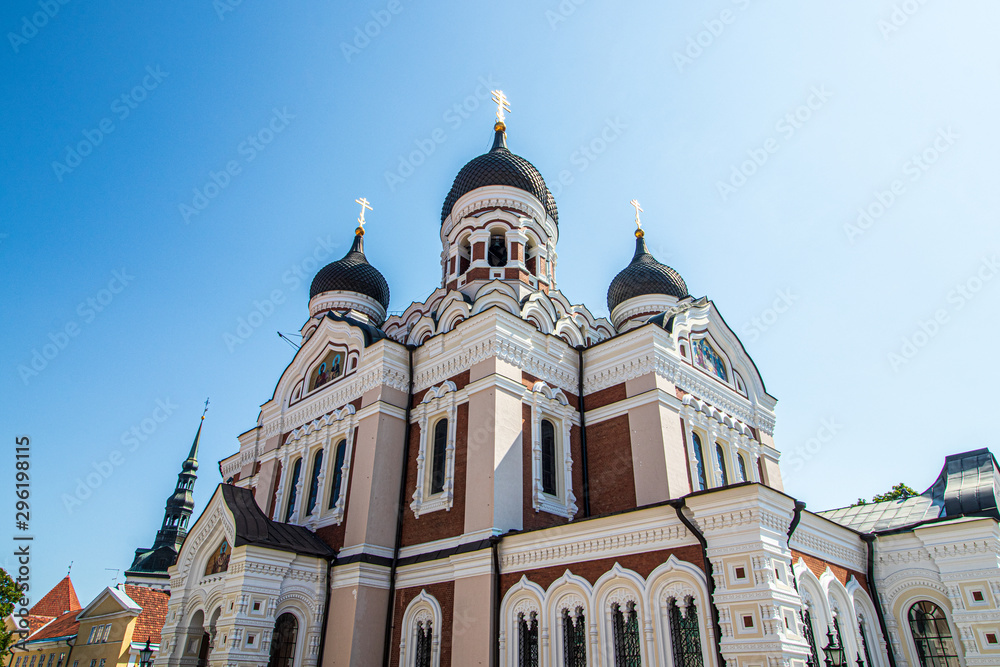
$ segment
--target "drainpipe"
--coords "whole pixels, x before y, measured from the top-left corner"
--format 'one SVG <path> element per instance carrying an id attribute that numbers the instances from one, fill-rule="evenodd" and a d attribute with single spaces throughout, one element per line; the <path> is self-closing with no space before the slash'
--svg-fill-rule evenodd
<path id="1" fill-rule="evenodd" d="M 383 656 L 382 666 L 388 667 L 390 660 L 390 653 L 392 637 L 393 623 L 394 598 L 396 586 L 396 577 L 401 546 L 406 490 L 406 480 L 408 472 L 409 448 L 411 429 L 411 413 L 414 391 L 414 377 L 413 354 L 415 346 L 407 344 L 409 383 L 407 401 L 405 411 L 405 417 L 402 464 L 394 551 L 391 566 L 385 625 Z"/>
<path id="2" fill-rule="evenodd" d="M 499 553 L 499 545 L 503 538 L 502 534 L 489 537 L 492 555 L 492 570 L 493 576 L 492 586 L 493 608 L 492 630 L 493 638 L 493 659 L 492 664 L 500 666 L 499 648 L 501 601 L 500 595 L 501 587 L 501 577 Z"/>
<path id="3" fill-rule="evenodd" d="M 584 517 L 590 517 L 590 499 L 589 476 L 586 430 L 584 399 L 584 351 L 585 347 L 582 345 L 577 347 L 579 363 L 578 398 L 578 405 L 580 425 L 582 480 L 583 505 Z"/>
<path id="4" fill-rule="evenodd" d="M 678 518 L 687 529 L 694 535 L 701 545 L 703 560 L 705 564 L 708 594 L 714 630 L 717 661 L 719 667 L 724 667 L 727 663 L 721 651 L 721 627 L 718 609 L 714 601 L 715 588 L 714 573 L 713 567 L 708 555 L 707 541 L 702 533 L 694 523 L 684 515 L 683 511 L 687 499 L 683 497 L 667 503 L 674 508 Z"/>
<path id="5" fill-rule="evenodd" d="M 870 590 L 882 635 L 886 643 L 887 655 L 890 667 L 896 667 L 896 663 L 893 651 L 893 647 L 887 631 L 887 627 L 880 597 L 877 590 L 875 581 L 874 546 L 877 536 L 873 533 L 860 535 L 861 539 L 867 543 L 867 574 L 868 586 Z"/>
<path id="6" fill-rule="evenodd" d="M 325 591 L 324 614 L 321 627 L 321 633 L 319 641 L 317 664 L 318 667 L 322 666 L 323 662 L 325 643 L 329 616 L 331 592 L 330 591 L 332 580 L 332 572 L 337 554 L 333 554 L 326 558 L 327 564 L 326 589 Z M 68 664 L 64 667 L 70 667 Z"/>
<path id="7" fill-rule="evenodd" d="M 791 564 L 790 574 L 794 589 L 798 592 L 797 580 L 794 571 L 794 556 L 792 556 L 790 543 L 793 535 L 801 519 L 801 513 L 806 507 L 806 503 L 802 501 L 795 501 L 793 517 L 787 532 L 787 542 L 790 554 L 790 566 Z"/>

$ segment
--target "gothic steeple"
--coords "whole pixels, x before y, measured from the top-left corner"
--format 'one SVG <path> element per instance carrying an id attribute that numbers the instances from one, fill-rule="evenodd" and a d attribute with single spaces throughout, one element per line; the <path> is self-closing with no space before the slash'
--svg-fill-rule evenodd
<path id="1" fill-rule="evenodd" d="M 126 573 L 127 583 L 141 584 L 157 586 L 168 585 L 167 568 L 173 564 L 189 529 L 189 521 L 194 509 L 193 489 L 197 478 L 198 462 L 197 458 L 201 432 L 209 403 L 208 399 L 187 458 L 182 463 L 175 489 L 166 502 L 163 520 L 153 545 L 150 549 L 137 549 L 133 563 Z"/>

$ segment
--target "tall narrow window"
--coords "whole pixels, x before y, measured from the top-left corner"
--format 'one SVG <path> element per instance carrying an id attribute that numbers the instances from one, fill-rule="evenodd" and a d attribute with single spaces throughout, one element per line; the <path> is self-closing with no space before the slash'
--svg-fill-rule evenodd
<path id="1" fill-rule="evenodd" d="M 703 667 L 704 663 L 703 659 L 697 610 L 692 599 L 688 598 L 684 601 L 678 600 L 670 605 L 669 619 L 673 653 L 673 664 L 678 667 Z"/>
<path id="2" fill-rule="evenodd" d="M 692 433 L 692 444 L 696 467 L 698 490 L 705 490 L 707 486 L 702 445 L 699 435 L 696 433 Z"/>
<path id="3" fill-rule="evenodd" d="M 294 463 L 289 492 L 289 496 L 285 518 L 284 520 L 286 523 L 290 521 L 294 512 L 297 493 L 297 489 L 301 472 L 302 460 L 300 456 Z"/>
<path id="4" fill-rule="evenodd" d="M 717 443 L 716 448 L 716 455 L 718 468 L 720 473 L 721 485 L 725 486 L 729 484 L 724 452 L 721 444 Z"/>
<path id="5" fill-rule="evenodd" d="M 957 651 L 946 616 L 939 606 L 930 601 L 922 600 L 911 607 L 908 614 L 909 623 L 921 667 L 960 667 Z"/>
<path id="6" fill-rule="evenodd" d="M 541 425 L 541 479 L 543 492 L 550 495 L 557 495 L 556 470 L 556 454 L 555 431 L 553 424 L 548 420 L 542 420 Z"/>
<path id="7" fill-rule="evenodd" d="M 276 620 L 271 643 L 268 667 L 292 667 L 294 663 L 295 650 L 297 637 L 297 620 L 291 613 L 283 613 Z"/>
<path id="8" fill-rule="evenodd" d="M 415 652 L 415 667 L 431 667 L 433 631 L 431 621 L 418 621 L 416 625 Z"/>
<path id="9" fill-rule="evenodd" d="M 574 614 L 567 608 L 562 609 L 563 643 L 564 667 L 587 667 L 586 650 L 587 631 L 584 613 L 582 607 L 577 607 Z"/>
<path id="10" fill-rule="evenodd" d="M 641 667 L 641 649 L 637 614 L 634 601 L 628 601 L 623 610 L 619 603 L 613 603 L 612 608 L 612 621 L 615 663 L 615 667 Z"/>
<path id="11" fill-rule="evenodd" d="M 874 667 L 871 657 L 868 641 L 865 620 L 859 616 L 858 621 L 859 632 L 865 659 L 865 664 L 869 667 Z"/>
<path id="12" fill-rule="evenodd" d="M 435 494 L 443 491 L 445 482 L 446 452 L 448 429 L 448 419 L 441 419 L 435 424 L 432 454 L 431 479 L 431 484 L 430 493 Z"/>
<path id="13" fill-rule="evenodd" d="M 329 509 L 334 509 L 339 501 L 341 493 L 341 488 L 343 481 L 343 467 L 346 454 L 346 438 L 337 444 L 334 457 L 333 480 L 332 488 L 329 503 Z"/>
<path id="14" fill-rule="evenodd" d="M 323 450 L 319 449 L 315 454 L 310 484 L 306 515 L 312 515 L 316 504 L 319 488 L 319 478 L 322 466 L 323 454 Z"/>
<path id="15" fill-rule="evenodd" d="M 746 464 L 744 458 L 742 454 L 738 453 L 737 456 L 737 463 L 739 478 L 739 482 L 744 482 L 748 481 Z"/>
<path id="16" fill-rule="evenodd" d="M 802 613 L 802 619 L 804 627 L 804 632 L 810 648 L 812 662 L 815 666 L 819 667 L 820 663 L 818 655 L 812 623 L 811 611 L 807 607 Z"/>
<path id="17" fill-rule="evenodd" d="M 518 667 L 539 667 L 538 626 L 537 613 L 533 611 L 526 615 L 522 613 L 518 613 Z"/>

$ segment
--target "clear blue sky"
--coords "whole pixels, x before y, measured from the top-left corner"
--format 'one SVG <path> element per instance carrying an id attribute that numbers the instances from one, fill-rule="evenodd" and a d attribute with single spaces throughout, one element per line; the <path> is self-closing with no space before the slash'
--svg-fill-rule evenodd
<path id="1" fill-rule="evenodd" d="M 293 351 L 274 332 L 298 330 L 307 315 L 307 286 L 318 264 L 342 256 L 351 240 L 359 195 L 370 199 L 367 254 L 391 284 L 393 311 L 426 297 L 439 283 L 439 212 L 456 171 L 490 146 L 493 109 L 476 95 L 499 85 L 510 98 L 509 145 L 536 165 L 553 187 L 560 207 L 559 287 L 603 316 L 607 284 L 632 256 L 632 197 L 642 201 L 648 242 L 659 259 L 680 270 L 693 294 L 712 298 L 752 355 L 778 405 L 777 443 L 787 459 L 787 490 L 817 509 L 841 506 L 904 481 L 923 491 L 948 453 L 997 444 L 990 423 L 998 402 L 996 339 L 1000 279 L 985 261 L 1000 254 L 997 177 L 1000 53 L 995 32 L 1000 9 L 993 1 L 782 3 L 742 0 L 672 2 L 334 3 L 147 4 L 51 0 L 50 19 L 39 1 L 13 0 L 0 8 L 0 173 L 3 441 L 0 475 L 12 479 L 14 436 L 31 436 L 34 584 L 41 592 L 56 582 L 71 561 L 81 598 L 88 600 L 130 564 L 134 548 L 151 544 L 207 395 L 211 397 L 196 495 L 199 513 L 220 479 L 216 462 L 236 450 L 236 435 L 251 427 Z M 71 513 L 65 503 L 90 472 L 113 470 Z M 264 311 L 253 334 L 236 345 L 225 338 L 258 308 Z M 121 437 L 157 416 L 158 400 L 170 408 L 139 442 Z M 15 532 L 10 494 L 0 536 Z M 858 224 L 859 207 L 877 215 Z"/>

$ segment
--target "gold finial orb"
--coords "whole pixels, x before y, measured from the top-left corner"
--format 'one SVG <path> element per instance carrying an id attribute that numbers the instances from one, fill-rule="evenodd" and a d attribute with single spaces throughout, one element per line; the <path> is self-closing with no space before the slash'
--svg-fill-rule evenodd
<path id="1" fill-rule="evenodd" d="M 494 127 L 494 131 L 496 132 L 501 131 L 505 131 L 506 128 L 504 123 L 499 121 L 495 123 Z"/>
<path id="2" fill-rule="evenodd" d="M 635 236 L 638 238 L 643 238 L 644 236 L 644 231 L 640 228 L 635 231 Z"/>

